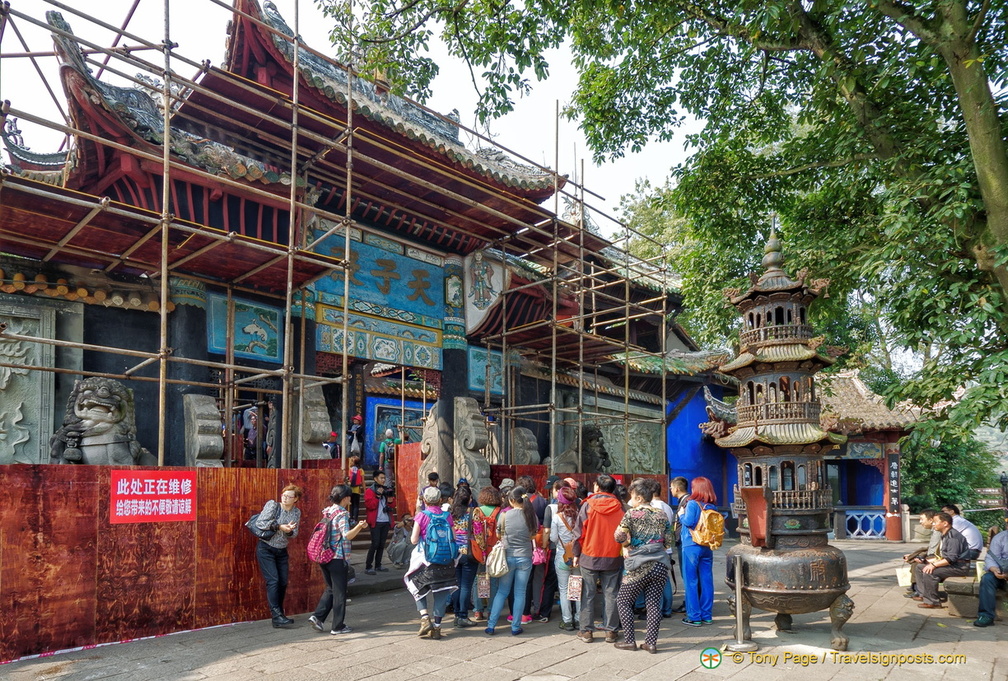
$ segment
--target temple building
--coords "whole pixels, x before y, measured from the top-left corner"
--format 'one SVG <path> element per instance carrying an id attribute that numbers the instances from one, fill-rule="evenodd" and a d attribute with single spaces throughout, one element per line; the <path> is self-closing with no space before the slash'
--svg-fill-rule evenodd
<path id="1" fill-rule="evenodd" d="M 49 154 L 29 150 L 18 122 L 46 123 L 14 101 L 3 107 L 3 139 L 9 159 L 0 186 L 0 380 L 0 463 L 46 463 L 82 449 L 64 418 L 79 378 L 107 379 L 127 387 L 136 410 L 135 439 L 154 461 L 162 465 L 300 467 L 329 458 L 328 441 L 344 446 L 355 415 L 363 422 L 362 453 L 366 467 L 375 468 L 387 429 L 398 443 L 420 442 L 431 463 L 459 478 L 467 456 L 493 464 L 546 464 L 556 471 L 706 474 L 727 490 L 730 470 L 695 430 L 705 404 L 700 391 L 724 357 L 700 351 L 673 319 L 682 302 L 664 259 L 642 260 L 627 253 L 631 232 L 607 239 L 591 223 L 591 211 L 568 177 L 497 149 L 485 139 L 466 145 L 457 114 L 442 115 L 390 93 L 380 79 L 363 77 L 304 44 L 271 2 L 236 0 L 223 64 L 219 67 L 171 53 L 170 79 L 161 83 L 163 64 L 139 51 L 106 52 L 124 65 L 105 67 L 72 31 L 87 15 L 47 12 L 67 114 L 68 148 Z M 481 428 L 475 449 L 457 452 L 457 429 Z M 192 80 L 178 74 L 191 66 L 199 72 Z M 160 42 L 140 46 L 165 51 Z"/>

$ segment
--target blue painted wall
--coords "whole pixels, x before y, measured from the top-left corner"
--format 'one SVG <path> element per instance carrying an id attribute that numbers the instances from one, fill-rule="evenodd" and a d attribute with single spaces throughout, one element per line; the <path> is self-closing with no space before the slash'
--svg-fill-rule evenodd
<path id="1" fill-rule="evenodd" d="M 736 459 L 727 451 L 714 444 L 713 440 L 704 436 L 698 425 L 708 420 L 703 392 L 699 391 L 690 401 L 667 428 L 667 456 L 670 478 L 682 475 L 689 480 L 700 475 L 710 479 L 718 496 L 718 505 L 724 507 L 731 503 L 730 493 L 737 481 Z M 711 386 L 712 393 L 719 399 L 724 395 L 721 387 Z M 674 403 L 668 406 L 669 413 L 676 407 Z"/>

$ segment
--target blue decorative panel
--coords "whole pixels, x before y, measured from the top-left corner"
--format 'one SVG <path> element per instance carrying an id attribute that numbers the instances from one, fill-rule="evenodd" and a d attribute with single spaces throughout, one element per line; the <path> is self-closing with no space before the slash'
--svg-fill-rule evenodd
<path id="1" fill-rule="evenodd" d="M 403 423 L 402 417 L 404 406 L 407 425 L 418 425 L 424 414 L 422 402 L 410 401 L 401 402 L 397 399 L 370 397 L 366 398 L 365 424 L 365 464 L 372 469 L 378 465 L 379 447 L 384 437 L 385 430 L 391 428 L 398 439 L 399 433 L 398 426 Z M 428 403 L 426 407 L 431 408 L 432 403 Z"/>
<path id="2" fill-rule="evenodd" d="M 486 389 L 488 372 L 487 368 L 489 364 L 490 393 L 494 395 L 503 395 L 504 391 L 503 380 L 503 356 L 501 352 L 495 351 L 488 351 L 477 346 L 468 346 L 469 390 L 483 393 Z"/>
<path id="3" fill-rule="evenodd" d="M 403 324 L 387 319 L 350 312 L 348 319 L 347 348 L 352 356 L 407 366 L 440 370 L 442 363 L 441 334 L 439 330 L 420 326 Z M 317 349 L 324 352 L 341 353 L 343 348 L 343 309 L 321 304 L 317 306 Z"/>
<path id="4" fill-rule="evenodd" d="M 404 255 L 402 246 L 394 242 L 376 237 L 368 240 L 375 243 L 351 242 L 351 250 L 349 270 L 351 300 L 367 302 L 379 306 L 384 310 L 400 311 L 426 318 L 441 320 L 444 314 L 444 271 L 442 266 Z M 343 271 L 338 269 L 330 276 L 319 280 L 315 285 L 318 291 L 342 297 L 344 292 Z M 327 249 L 324 245 L 319 250 L 335 257 L 343 257 L 343 246 L 335 243 Z M 373 243 L 381 244 L 387 248 L 379 247 Z"/>
<path id="5" fill-rule="evenodd" d="M 281 309 L 260 304 L 234 297 L 234 317 L 233 340 L 235 357 L 281 363 L 283 358 L 282 340 L 283 314 Z M 208 352 L 218 354 L 227 354 L 227 297 L 211 293 L 206 296 L 209 305 L 208 332 Z"/>

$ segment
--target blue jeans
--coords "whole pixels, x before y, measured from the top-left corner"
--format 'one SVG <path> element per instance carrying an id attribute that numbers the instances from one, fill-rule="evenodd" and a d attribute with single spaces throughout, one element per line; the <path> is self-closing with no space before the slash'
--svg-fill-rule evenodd
<path id="1" fill-rule="evenodd" d="M 507 574 L 499 578 L 498 588 L 494 597 L 487 623 L 487 628 L 494 629 L 510 593 L 514 590 L 514 602 L 518 605 L 524 604 L 529 580 L 532 570 L 532 557 L 522 557 L 518 558 L 508 555 L 506 559 L 509 570 Z M 517 608 L 517 612 L 512 612 L 512 632 L 521 629 L 521 608 Z"/>
<path id="2" fill-rule="evenodd" d="M 265 582 L 267 599 L 270 609 L 278 608 L 282 611 L 285 594 L 288 581 L 288 554 L 286 549 L 277 549 L 260 540 L 257 545 L 256 555 L 260 570 Z"/>
<path id="3" fill-rule="evenodd" d="M 686 613 L 686 619 L 694 621 L 711 620 L 714 600 L 713 569 L 713 552 L 709 547 L 697 545 L 683 546 L 683 560 L 682 567 Z"/>
<path id="4" fill-rule="evenodd" d="M 998 578 L 989 570 L 981 576 L 979 592 L 978 617 L 982 616 L 986 616 L 993 620 L 996 614 L 996 603 L 997 589 L 1005 586 L 1006 581 Z"/>
<path id="5" fill-rule="evenodd" d="M 573 606 L 568 594 L 568 583 L 573 570 L 577 570 L 577 568 L 572 568 L 563 561 L 563 552 L 557 551 L 555 556 L 554 565 L 560 597 L 560 602 L 561 614 L 563 622 L 573 622 L 575 617 L 578 615 L 580 607 L 580 594 L 578 594 L 578 600 L 573 602 Z"/>
<path id="6" fill-rule="evenodd" d="M 432 600 L 432 608 L 428 613 L 434 622 L 440 624 L 446 611 L 449 600 L 451 594 L 447 591 L 440 591 L 428 595 L 424 598 L 415 602 L 419 613 L 428 610 L 428 599 Z"/>
<path id="7" fill-rule="evenodd" d="M 472 589 L 479 563 L 469 555 L 464 555 L 459 558 L 456 568 L 456 581 L 459 587 L 456 591 L 452 592 L 451 601 L 456 618 L 467 618 L 471 599 Z"/>

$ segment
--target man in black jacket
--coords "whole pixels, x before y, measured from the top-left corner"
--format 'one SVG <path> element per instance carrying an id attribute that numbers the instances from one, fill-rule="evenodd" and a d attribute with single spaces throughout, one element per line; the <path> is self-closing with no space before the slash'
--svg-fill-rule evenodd
<path id="1" fill-rule="evenodd" d="M 943 512 L 936 514 L 932 529 L 938 530 L 942 535 L 938 551 L 935 556 L 928 558 L 926 562 L 915 567 L 917 588 L 920 594 L 913 600 L 920 600 L 919 608 L 932 609 L 942 607 L 938 595 L 938 584 L 951 576 L 964 576 L 970 574 L 970 551 L 966 538 L 952 527 L 952 516 Z"/>

